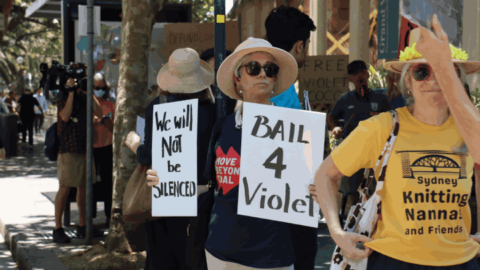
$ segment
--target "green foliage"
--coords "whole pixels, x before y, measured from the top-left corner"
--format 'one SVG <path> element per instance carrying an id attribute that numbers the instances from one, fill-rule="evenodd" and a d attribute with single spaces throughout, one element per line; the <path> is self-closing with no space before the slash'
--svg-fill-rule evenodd
<path id="1" fill-rule="evenodd" d="M 214 22 L 214 1 L 212 0 L 169 0 L 169 4 L 182 4 L 191 3 L 192 5 L 192 22 L 194 23 L 207 22 Z"/>
<path id="2" fill-rule="evenodd" d="M 475 91 L 471 91 L 470 93 L 472 98 L 472 101 L 477 109 L 480 111 L 480 93 L 479 88 L 476 88 Z"/>
<path id="3" fill-rule="evenodd" d="M 381 67 L 379 71 L 376 71 L 371 65 L 369 71 L 370 77 L 368 83 L 368 87 L 371 89 L 376 89 L 378 88 L 385 89 L 387 88 L 386 77 L 388 75 L 388 71 L 382 67 Z"/>
<path id="4" fill-rule="evenodd" d="M 38 69 L 40 63 L 45 62 L 49 62 L 53 59 L 57 60 L 61 60 L 61 29 L 60 24 L 57 20 L 41 18 L 25 18 L 25 9 L 35 1 L 31 0 L 15 0 L 15 5 L 20 7 L 20 12 L 10 12 L 9 17 L 9 22 L 7 26 L 7 30 L 0 44 L 0 78 L 7 84 L 11 83 L 17 80 L 20 75 L 20 69 L 25 69 L 25 73 L 31 73 L 33 82 L 39 81 L 41 75 Z M 20 56 L 25 59 L 22 65 L 18 64 L 16 59 Z"/>

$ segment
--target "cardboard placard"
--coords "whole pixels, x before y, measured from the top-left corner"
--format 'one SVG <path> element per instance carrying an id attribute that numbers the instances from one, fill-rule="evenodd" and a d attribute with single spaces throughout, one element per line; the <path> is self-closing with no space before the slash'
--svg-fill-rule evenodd
<path id="1" fill-rule="evenodd" d="M 177 216 L 197 216 L 197 146 L 198 112 L 198 98 L 189 100 L 156 105 L 154 106 L 152 139 L 152 169 L 156 171 L 160 179 L 158 186 L 154 186 L 152 192 L 152 216 L 170 217 Z"/>
<path id="2" fill-rule="evenodd" d="M 173 23 L 165 26 L 165 43 L 166 53 L 169 57 L 174 50 L 181 48 L 191 48 L 197 51 L 199 55 L 206 50 L 214 47 L 214 23 Z M 228 21 L 226 24 L 226 49 L 233 52 L 239 44 L 239 40 L 238 21 Z"/>
<path id="3" fill-rule="evenodd" d="M 401 15 L 410 21 L 414 23 L 430 30 L 431 28 L 431 21 L 433 14 L 437 14 L 440 22 L 448 37 L 451 44 L 457 47 L 461 46 L 462 39 L 463 15 L 463 0 L 402 0 L 401 11 Z"/>
<path id="4" fill-rule="evenodd" d="M 302 94 L 305 89 L 309 92 L 309 97 L 311 104 L 315 104 L 319 103 L 324 104 L 334 104 L 340 97 L 340 95 L 348 91 L 347 67 L 349 62 L 348 55 L 336 55 L 334 56 L 308 56 L 303 67 L 299 69 L 300 78 L 299 89 Z M 300 101 L 303 101 L 303 95 L 299 96 Z"/>
<path id="5" fill-rule="evenodd" d="M 238 214 L 242 215 L 318 228 L 318 220 L 319 206 L 313 199 L 308 190 L 308 185 L 313 183 L 314 173 L 323 161 L 323 153 L 325 130 L 326 114 L 320 113 L 244 102 L 243 106 L 242 149 L 239 188 Z"/>

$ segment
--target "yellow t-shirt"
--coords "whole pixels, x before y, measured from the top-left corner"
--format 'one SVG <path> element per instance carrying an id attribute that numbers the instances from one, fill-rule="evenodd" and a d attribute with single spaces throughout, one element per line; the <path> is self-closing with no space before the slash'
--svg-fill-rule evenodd
<path id="1" fill-rule="evenodd" d="M 445 266 L 461 264 L 471 260 L 477 253 L 480 245 L 470 238 L 471 216 L 468 201 L 472 187 L 473 161 L 471 156 L 455 154 L 451 149 L 452 146 L 459 147 L 463 141 L 451 116 L 443 125 L 437 127 L 424 124 L 413 117 L 405 106 L 397 110 L 399 117 L 400 129 L 388 162 L 385 181 L 381 194 L 382 200 L 381 218 L 372 241 L 365 245 L 380 253 L 395 259 L 415 264 L 434 266 Z M 362 168 L 373 168 L 390 133 L 393 119 L 389 113 L 383 113 L 378 116 L 362 122 L 331 155 L 335 164 L 344 175 L 350 176 Z"/>

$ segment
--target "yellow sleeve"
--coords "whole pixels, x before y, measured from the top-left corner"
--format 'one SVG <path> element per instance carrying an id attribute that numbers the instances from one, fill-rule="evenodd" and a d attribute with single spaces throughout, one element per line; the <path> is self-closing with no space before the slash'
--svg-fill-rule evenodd
<path id="1" fill-rule="evenodd" d="M 390 134 L 392 125 L 392 118 L 390 113 L 386 112 L 359 123 L 358 127 L 335 149 L 330 153 L 335 164 L 342 174 L 349 177 L 351 176 L 359 170 L 365 168 L 373 168 Z"/>

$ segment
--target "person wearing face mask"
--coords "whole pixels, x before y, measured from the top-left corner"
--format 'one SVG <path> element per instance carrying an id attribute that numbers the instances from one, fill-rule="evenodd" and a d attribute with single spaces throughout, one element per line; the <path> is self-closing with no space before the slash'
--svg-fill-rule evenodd
<path id="1" fill-rule="evenodd" d="M 94 197 L 96 200 L 106 196 L 109 197 L 103 198 L 104 204 L 104 210 L 106 217 L 106 221 L 107 227 L 109 227 L 111 214 L 113 185 L 112 175 L 113 165 L 113 150 L 112 146 L 113 134 L 113 126 L 115 111 L 115 104 L 111 101 L 107 100 L 110 91 L 110 87 L 104 75 L 100 73 L 96 73 L 94 77 L 94 94 L 98 100 L 103 114 L 102 118 L 94 116 L 93 125 L 93 153 L 96 169 L 99 176 L 95 185 L 94 192 Z"/>

